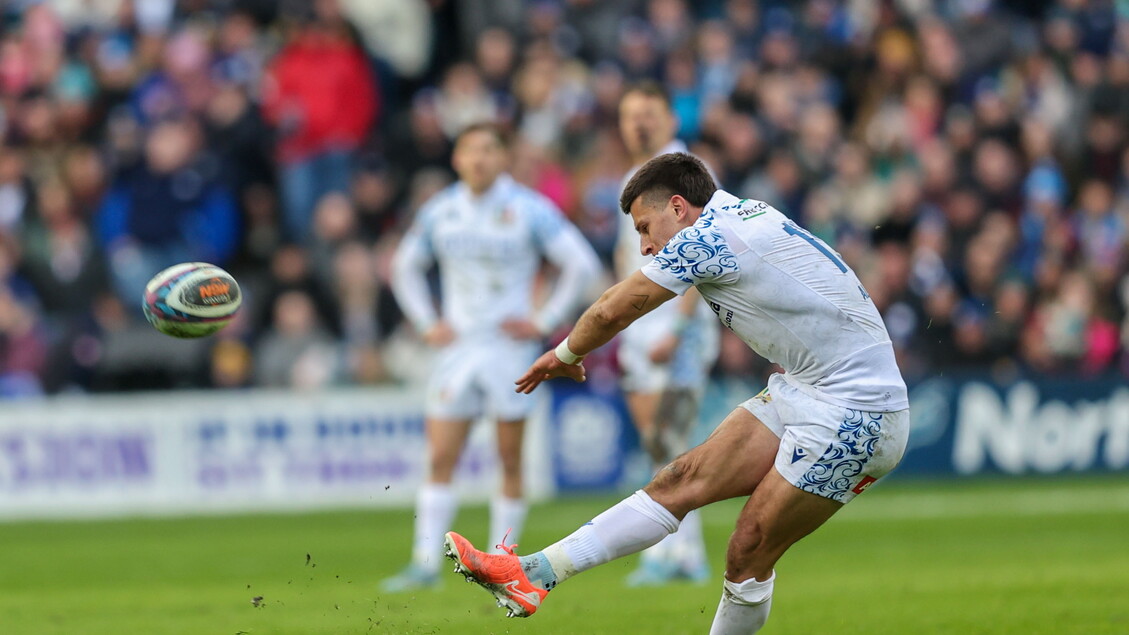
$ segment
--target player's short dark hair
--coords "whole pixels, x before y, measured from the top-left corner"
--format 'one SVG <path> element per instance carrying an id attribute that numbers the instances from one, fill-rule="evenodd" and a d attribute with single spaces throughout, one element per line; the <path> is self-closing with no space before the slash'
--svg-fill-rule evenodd
<path id="1" fill-rule="evenodd" d="M 659 82 L 652 80 L 640 80 L 629 85 L 624 91 L 620 99 L 620 104 L 628 96 L 634 94 L 639 94 L 648 97 L 661 99 L 667 109 L 672 109 L 672 101 L 669 91 Z"/>
<path id="2" fill-rule="evenodd" d="M 471 124 L 463 128 L 456 137 L 454 143 L 456 146 L 466 135 L 478 132 L 485 132 L 494 136 L 503 148 L 510 148 L 510 136 L 508 130 L 498 123 L 491 121 L 479 121 Z"/>
<path id="3" fill-rule="evenodd" d="M 687 153 L 668 153 L 653 158 L 643 165 L 628 182 L 620 198 L 620 207 L 625 214 L 630 213 L 630 209 L 635 200 L 641 197 L 667 198 L 676 194 L 681 196 L 696 207 L 704 207 L 716 191 L 717 187 L 710 173 L 701 160 Z"/>

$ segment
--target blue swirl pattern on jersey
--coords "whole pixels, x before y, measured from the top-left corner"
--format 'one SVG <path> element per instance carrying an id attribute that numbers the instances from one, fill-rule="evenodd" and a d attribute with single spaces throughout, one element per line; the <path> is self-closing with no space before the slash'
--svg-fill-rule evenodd
<path id="1" fill-rule="evenodd" d="M 675 235 L 654 259 L 660 267 L 680 280 L 689 284 L 708 282 L 726 273 L 738 271 L 739 267 L 735 256 L 721 233 L 714 226 L 714 216 L 712 211 L 706 211 L 694 224 Z"/>
<path id="2" fill-rule="evenodd" d="M 852 488 L 852 478 L 861 474 L 866 464 L 874 454 L 881 433 L 883 413 L 870 412 L 848 409 L 847 414 L 837 433 L 838 440 L 830 444 L 820 457 L 803 476 L 797 484 L 800 489 L 842 502 L 844 495 Z"/>

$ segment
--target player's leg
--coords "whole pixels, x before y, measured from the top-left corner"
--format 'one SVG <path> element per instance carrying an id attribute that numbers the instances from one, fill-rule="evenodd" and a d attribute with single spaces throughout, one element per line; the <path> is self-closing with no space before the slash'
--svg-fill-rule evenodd
<path id="1" fill-rule="evenodd" d="M 450 528 L 458 507 L 458 501 L 452 485 L 455 470 L 469 434 L 472 421 L 482 413 L 482 397 L 473 384 L 473 357 L 456 344 L 442 351 L 437 358 L 426 398 L 425 436 L 427 444 L 427 476 L 416 497 L 411 563 L 403 572 L 385 581 L 382 588 L 387 591 L 402 591 L 436 584 L 441 563 L 443 534 Z"/>
<path id="2" fill-rule="evenodd" d="M 621 384 L 629 416 L 652 466 L 652 471 L 657 471 L 674 457 L 669 447 L 664 446 L 662 434 L 655 423 L 663 390 L 668 378 L 668 370 L 665 365 L 656 364 L 650 360 L 650 351 L 659 332 L 644 328 L 637 331 L 629 330 L 625 333 L 618 352 L 618 358 L 623 372 Z M 678 567 L 672 556 L 673 539 L 667 539 L 642 552 L 638 567 L 627 576 L 626 582 L 627 586 L 654 586 L 668 583 L 676 577 Z"/>
<path id="3" fill-rule="evenodd" d="M 431 586 L 437 583 L 443 550 L 443 535 L 452 525 L 458 506 L 458 500 L 452 485 L 453 476 L 471 427 L 471 419 L 442 419 L 429 417 L 424 420 L 428 449 L 428 476 L 416 495 L 411 562 L 407 568 L 399 574 L 383 582 L 384 591 L 396 592 Z"/>
<path id="4" fill-rule="evenodd" d="M 527 514 L 528 507 L 523 497 L 522 451 L 524 439 L 525 419 L 499 420 L 497 427 L 497 447 L 501 471 L 501 491 L 491 500 L 489 544 L 500 552 L 500 546 L 506 540 L 511 544 L 519 541 Z"/>
<path id="5" fill-rule="evenodd" d="M 646 369 L 634 368 L 625 377 L 625 385 L 645 385 L 647 390 L 629 390 L 624 392 L 624 398 L 632 423 L 638 434 L 642 448 L 646 451 L 654 470 L 658 470 L 673 458 L 662 434 L 656 423 L 662 393 L 658 388 L 658 379 L 648 381 L 646 377 L 662 375 L 654 368 Z M 673 557 L 674 534 L 642 552 L 638 567 L 627 576 L 626 584 L 633 587 L 662 585 L 672 581 L 677 575 L 677 564 Z"/>
<path id="6" fill-rule="evenodd" d="M 658 472 L 646 487 L 598 516 L 568 537 L 542 551 L 551 568 L 544 578 L 546 584 L 555 584 L 575 574 L 616 558 L 638 551 L 659 541 L 677 529 L 682 518 L 691 511 L 717 501 L 750 494 L 770 468 L 779 445 L 779 438 L 747 410 L 740 408 L 731 413 L 703 443 L 680 456 Z"/>
<path id="7" fill-rule="evenodd" d="M 727 552 L 725 589 L 711 631 L 714 635 L 755 633 L 767 620 L 775 578 L 774 564 L 790 546 L 819 527 L 843 505 L 893 469 L 903 455 L 909 432 L 908 412 L 870 413 L 834 406 L 810 398 L 782 381 L 770 381 L 774 396 L 763 395 L 744 404 L 758 412 L 775 399 L 774 411 L 786 421 L 774 467 L 759 485 L 741 513 Z"/>
<path id="8" fill-rule="evenodd" d="M 724 591 L 710 631 L 711 635 L 744 635 L 756 632 L 768 619 L 775 579 L 774 565 L 790 546 L 815 530 L 844 505 L 828 498 L 800 490 L 786 480 L 773 467 L 760 483 L 742 510 L 727 549 Z"/>
<path id="9" fill-rule="evenodd" d="M 642 445 L 657 468 L 664 464 L 672 458 L 666 452 L 656 434 L 655 420 L 661 396 L 660 390 L 652 391 L 625 391 L 624 398 L 632 423 L 638 433 Z"/>
<path id="10" fill-rule="evenodd" d="M 489 590 L 516 615 L 528 615 L 537 609 L 547 592 L 560 582 L 581 572 L 614 559 L 640 551 L 658 542 L 677 529 L 680 520 L 687 512 L 713 502 L 750 494 L 770 468 L 779 444 L 779 438 L 747 410 L 740 408 L 729 415 L 705 442 L 676 459 L 659 473 L 648 486 L 602 513 L 567 537 L 542 551 L 524 557 L 492 555 L 477 550 L 463 537 L 450 531 L 447 536 L 448 555 L 457 562 L 456 569 Z"/>
<path id="11" fill-rule="evenodd" d="M 691 435 L 698 422 L 699 404 L 699 391 L 688 387 L 670 387 L 662 392 L 655 420 L 655 439 L 661 442 L 661 451 L 672 458 L 689 449 Z M 696 510 L 686 514 L 676 532 L 661 542 L 667 549 L 665 556 L 670 563 L 675 576 L 700 583 L 706 581 L 710 574 L 701 522 L 700 513 Z"/>
<path id="12" fill-rule="evenodd" d="M 527 418 L 538 401 L 533 396 L 515 392 L 513 388 L 513 378 L 521 375 L 540 353 L 539 343 L 530 341 L 501 341 L 492 348 L 489 363 L 480 365 L 476 383 L 482 387 L 486 400 L 486 410 L 497 420 L 496 439 L 501 472 L 501 488 L 491 500 L 490 526 L 487 545 L 497 553 L 502 553 L 500 545 L 518 543 L 523 530 L 528 508 L 523 496 L 523 448 Z"/>

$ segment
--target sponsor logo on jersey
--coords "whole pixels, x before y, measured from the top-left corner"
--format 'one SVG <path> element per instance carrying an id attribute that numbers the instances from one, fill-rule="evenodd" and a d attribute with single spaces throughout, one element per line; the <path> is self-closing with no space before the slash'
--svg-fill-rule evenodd
<path id="1" fill-rule="evenodd" d="M 758 217 L 765 214 L 769 210 L 769 206 L 765 203 L 759 201 L 751 207 L 746 209 L 744 205 L 752 199 L 742 199 L 736 203 L 720 207 L 720 210 L 725 211 L 733 210 L 743 221 Z"/>
<path id="2" fill-rule="evenodd" d="M 871 476 L 865 476 L 851 491 L 856 494 L 860 494 L 865 491 L 868 487 L 874 483 L 877 479 Z"/>
<path id="3" fill-rule="evenodd" d="M 713 302 L 709 302 L 710 307 L 727 328 L 732 330 L 733 326 L 732 321 L 733 323 L 734 311 L 726 309 L 719 304 Z"/>

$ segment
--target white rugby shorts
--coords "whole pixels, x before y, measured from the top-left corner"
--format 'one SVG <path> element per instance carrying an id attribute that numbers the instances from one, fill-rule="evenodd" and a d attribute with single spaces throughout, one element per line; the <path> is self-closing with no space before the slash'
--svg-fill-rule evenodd
<path id="1" fill-rule="evenodd" d="M 541 346 L 539 341 L 520 341 L 498 338 L 489 338 L 480 340 L 460 340 L 437 352 L 428 386 L 425 401 L 425 414 L 432 418 L 463 420 L 477 418 L 484 415 L 500 420 L 525 419 L 530 413 L 537 402 L 533 396 L 515 392 L 515 381 L 526 372 L 539 353 Z"/>
<path id="2" fill-rule="evenodd" d="M 755 416 L 781 439 L 774 465 L 780 474 L 799 489 L 841 502 L 846 503 L 895 468 L 904 454 L 909 435 L 910 421 L 908 409 L 892 412 L 871 412 L 838 406 L 817 400 L 791 385 L 779 374 L 772 374 L 764 391 L 741 405 Z"/>

